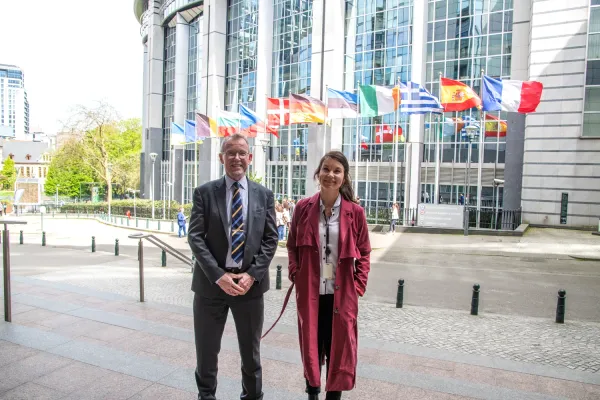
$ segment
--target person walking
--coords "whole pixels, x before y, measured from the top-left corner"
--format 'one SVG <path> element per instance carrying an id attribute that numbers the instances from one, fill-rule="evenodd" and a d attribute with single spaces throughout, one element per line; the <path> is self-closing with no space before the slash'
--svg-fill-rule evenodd
<path id="1" fill-rule="evenodd" d="M 186 228 L 186 218 L 184 214 L 184 208 L 182 207 L 179 212 L 177 216 L 179 230 L 178 228 L 178 235 L 180 239 L 182 236 L 182 230 L 185 237 L 187 235 Z"/>
<path id="2" fill-rule="evenodd" d="M 399 217 L 399 208 L 397 203 L 393 203 L 391 210 L 391 218 L 390 231 L 391 233 L 395 233 L 396 224 L 397 224 Z"/>
<path id="3" fill-rule="evenodd" d="M 197 260 L 192 279 L 194 323 L 197 365 L 195 376 L 200 400 L 214 400 L 217 387 L 218 356 L 226 320 L 230 309 L 235 323 L 241 359 L 242 383 L 241 400 L 263 400 L 260 342 L 264 318 L 264 294 L 269 288 L 269 266 L 277 248 L 278 240 L 274 206 L 274 196 L 271 190 L 246 178 L 246 172 L 252 159 L 247 139 L 238 133 L 224 138 L 219 156 L 226 173 L 223 178 L 206 183 L 194 191 L 188 239 L 192 251 Z"/>
<path id="4" fill-rule="evenodd" d="M 289 278 L 295 285 L 298 319 L 300 349 L 309 400 L 317 400 L 321 389 L 321 361 L 326 360 L 326 400 L 340 400 L 343 391 L 349 391 L 355 387 L 357 362 L 357 339 L 358 297 L 365 293 L 370 265 L 370 245 L 368 228 L 364 210 L 356 202 L 349 173 L 349 164 L 344 154 L 338 151 L 331 151 L 322 158 L 313 177 L 318 180 L 320 189 L 318 193 L 297 203 L 287 244 L 289 263 Z"/>
<path id="5" fill-rule="evenodd" d="M 278 233 L 278 237 L 279 241 L 283 241 L 284 239 L 284 233 L 285 227 L 283 211 L 283 206 L 279 204 L 275 206 L 276 212 L 276 221 Z"/>

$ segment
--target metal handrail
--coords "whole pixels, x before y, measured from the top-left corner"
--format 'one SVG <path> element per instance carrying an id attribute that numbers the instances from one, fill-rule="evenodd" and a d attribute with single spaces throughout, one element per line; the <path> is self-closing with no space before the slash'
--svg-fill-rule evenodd
<path id="1" fill-rule="evenodd" d="M 193 261 L 182 253 L 155 236 L 151 234 L 139 233 L 128 235 L 128 238 L 139 239 L 138 246 L 139 277 L 140 295 L 140 302 L 144 302 L 144 279 L 143 246 L 143 239 L 147 240 L 164 251 L 167 252 L 179 260 L 191 266 L 193 272 Z"/>
<path id="2" fill-rule="evenodd" d="M 186 264 L 193 266 L 193 262 L 191 258 L 188 257 L 184 254 L 178 250 L 174 248 L 162 240 L 151 234 L 138 233 L 127 236 L 131 238 L 147 239 L 151 243 L 170 254 L 179 260 Z"/>
<path id="3" fill-rule="evenodd" d="M 18 224 L 27 224 L 27 221 L 10 220 L 0 219 L 0 225 L 4 225 L 4 228 L 2 232 L 3 258 L 3 270 L 4 292 L 4 313 L 6 322 L 12 322 L 11 290 L 10 281 L 10 237 L 7 225 Z"/>

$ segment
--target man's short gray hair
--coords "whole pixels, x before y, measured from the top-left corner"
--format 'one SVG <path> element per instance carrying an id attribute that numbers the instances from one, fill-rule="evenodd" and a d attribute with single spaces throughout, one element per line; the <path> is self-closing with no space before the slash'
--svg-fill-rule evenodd
<path id="1" fill-rule="evenodd" d="M 225 152 L 226 145 L 230 142 L 234 141 L 241 140 L 245 141 L 249 148 L 249 143 L 247 137 L 239 133 L 238 133 L 233 134 L 233 135 L 225 137 L 222 143 L 221 148 L 221 154 Z"/>

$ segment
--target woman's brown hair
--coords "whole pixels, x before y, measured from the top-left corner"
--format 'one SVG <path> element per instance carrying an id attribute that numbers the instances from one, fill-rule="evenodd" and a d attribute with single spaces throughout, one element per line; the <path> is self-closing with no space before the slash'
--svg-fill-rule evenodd
<path id="1" fill-rule="evenodd" d="M 344 181 L 341 186 L 339 190 L 340 193 L 345 200 L 355 203 L 358 203 L 352 185 L 350 174 L 350 170 L 349 163 L 346 157 L 342 152 L 338 151 L 330 151 L 321 158 L 319 165 L 314 174 L 314 179 L 318 179 L 319 174 L 325 160 L 332 159 L 338 162 L 343 165 L 344 171 Z"/>

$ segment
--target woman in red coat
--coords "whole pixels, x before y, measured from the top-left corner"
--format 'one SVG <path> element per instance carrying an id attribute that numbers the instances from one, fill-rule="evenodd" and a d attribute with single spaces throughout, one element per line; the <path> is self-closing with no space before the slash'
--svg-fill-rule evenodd
<path id="1" fill-rule="evenodd" d="M 314 176 L 319 182 L 320 191 L 312 197 L 299 201 L 295 208 L 287 244 L 289 259 L 289 279 L 295 283 L 300 347 L 309 400 L 317 400 L 321 384 L 321 368 L 326 358 L 326 400 L 341 399 L 341 391 L 348 391 L 355 387 L 357 359 L 357 329 L 358 297 L 365 293 L 370 265 L 370 248 L 369 235 L 364 210 L 356 203 L 349 172 L 349 164 L 344 154 L 338 151 L 331 151 L 322 158 Z"/>

